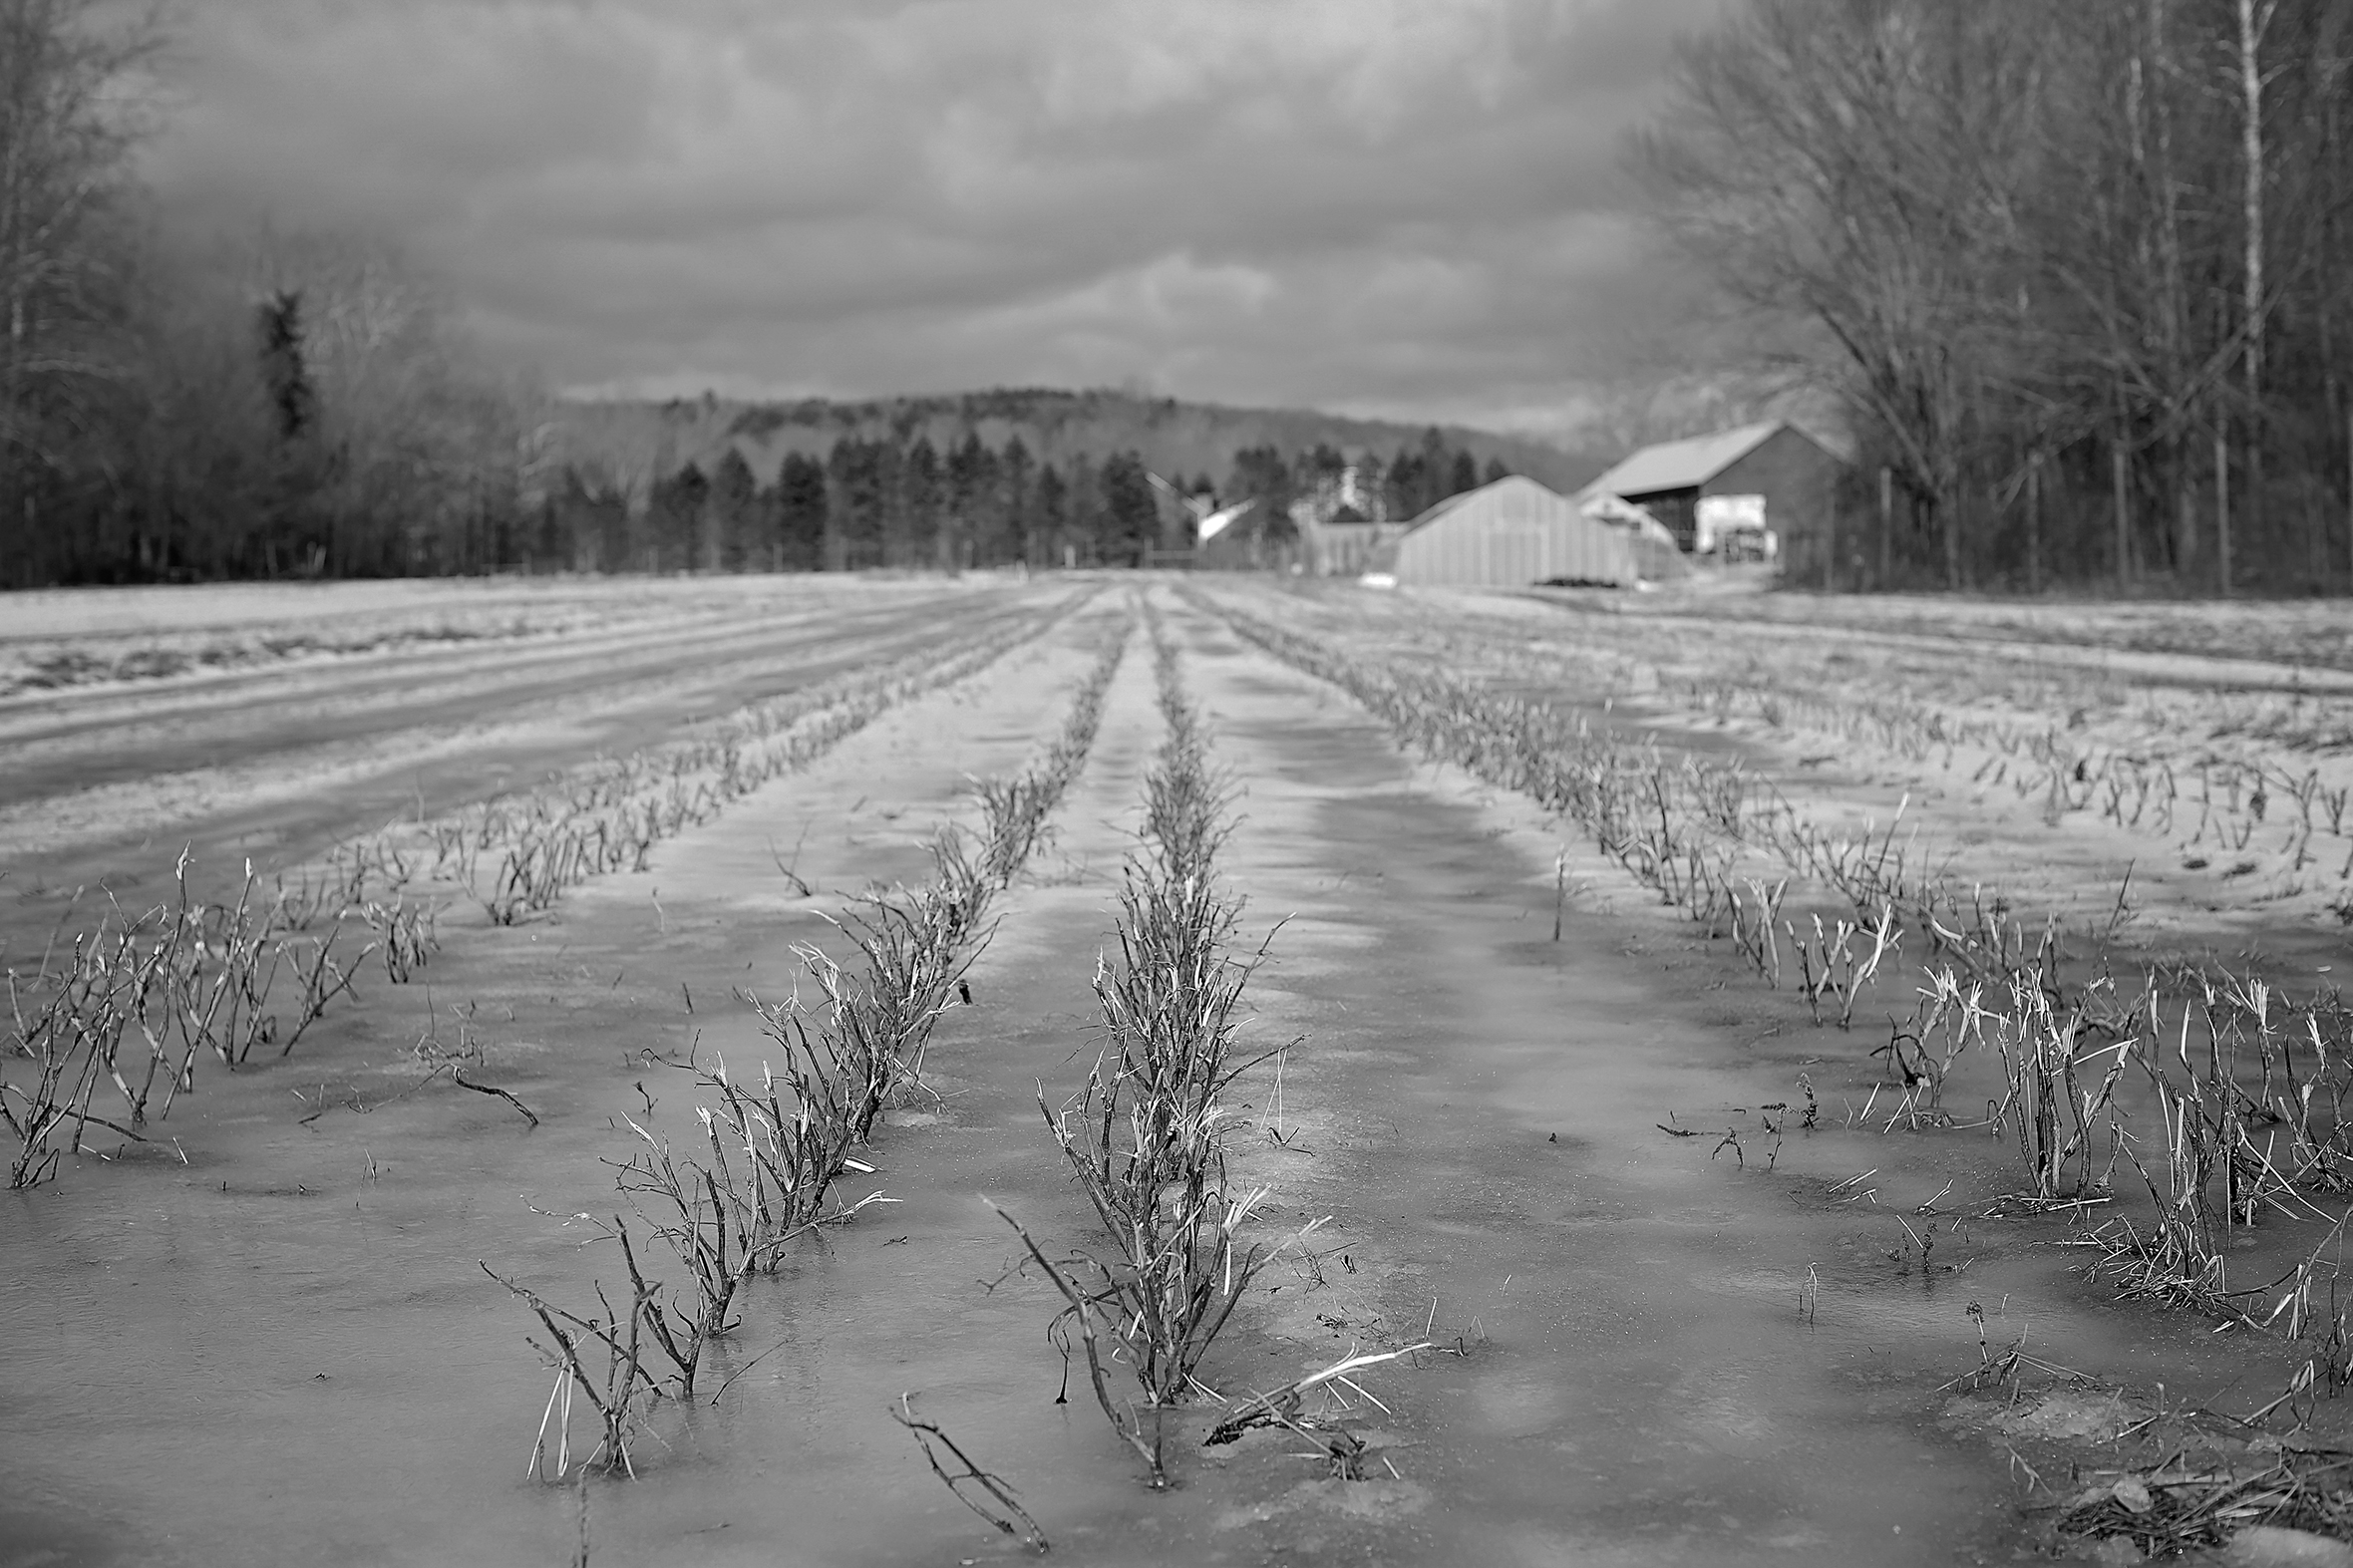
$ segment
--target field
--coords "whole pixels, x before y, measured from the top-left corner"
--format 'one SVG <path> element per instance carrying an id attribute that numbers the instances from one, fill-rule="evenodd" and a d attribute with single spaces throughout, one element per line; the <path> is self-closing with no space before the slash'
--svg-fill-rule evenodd
<path id="1" fill-rule="evenodd" d="M 2314 1562 L 2353 1533 L 2353 1291 L 2338 1280 L 2352 1163 L 2353 1022 L 2332 978 L 2353 923 L 2353 619 L 2317 606 L 2017 606 L 1749 594 L 1393 593 L 1260 578 L 1104 576 L 353 587 L 27 598 L 0 638 L 0 934 L 14 1010 L 1 1032 L 0 1563 L 975 1563 L 1051 1553 L 1077 1562 L 1947 1563 L 2066 1551 Z"/>

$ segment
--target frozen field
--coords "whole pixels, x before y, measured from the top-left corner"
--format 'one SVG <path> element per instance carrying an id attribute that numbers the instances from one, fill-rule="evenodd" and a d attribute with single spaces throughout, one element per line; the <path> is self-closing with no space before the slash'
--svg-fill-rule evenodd
<path id="1" fill-rule="evenodd" d="M 377 645 L 19 694 L 0 705 L 0 936 L 18 980 L 0 1220 L 2 1562 L 967 1563 L 1021 1558 L 1034 1530 L 1076 1562 L 1952 1563 L 2056 1550 L 2250 1552 L 2346 1531 L 2347 1309 L 2336 1250 L 2352 1167 L 2353 1020 L 2334 998 L 2353 910 L 2353 676 L 2338 673 L 2342 616 L 2300 609 L 2294 638 L 2254 611 L 1368 592 L 1246 577 L 543 588 L 168 603 L 32 601 L 47 638 L 104 664 L 119 637 L 246 639 L 381 617 Z M 944 1485 L 893 1411 L 935 1426 L 1018 1497 Z M 643 1335 L 640 1383 L 592 1330 L 658 1320 L 692 1349 L 692 1377 Z"/>

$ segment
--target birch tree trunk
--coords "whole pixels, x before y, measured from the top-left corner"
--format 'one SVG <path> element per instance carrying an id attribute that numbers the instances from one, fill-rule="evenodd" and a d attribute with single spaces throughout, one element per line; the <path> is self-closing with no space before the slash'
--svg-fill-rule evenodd
<path id="1" fill-rule="evenodd" d="M 2260 530 L 2263 489 L 2263 446 L 2262 389 L 2266 318 L 2264 202 L 2265 153 L 2262 126 L 2264 79 L 2260 56 L 2262 40 L 2276 11 L 2277 0 L 2237 0 L 2238 83 L 2240 91 L 2244 244 L 2242 307 L 2245 339 L 2242 367 L 2243 391 L 2246 409 L 2246 511 L 2251 530 Z M 2223 593 L 2229 592 L 2229 568 L 2226 544 L 2222 551 Z"/>

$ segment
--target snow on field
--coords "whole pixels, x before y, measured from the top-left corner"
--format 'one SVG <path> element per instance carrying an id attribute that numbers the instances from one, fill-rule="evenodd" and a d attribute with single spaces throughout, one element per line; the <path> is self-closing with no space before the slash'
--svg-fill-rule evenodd
<path id="1" fill-rule="evenodd" d="M 351 655 L 427 645 L 551 637 L 631 624 L 758 615 L 771 609 L 892 595 L 906 585 L 864 578 L 764 575 L 733 577 L 453 578 L 321 583 L 253 583 L 46 590 L 0 595 L 0 695 L 257 666 L 293 659 Z"/>

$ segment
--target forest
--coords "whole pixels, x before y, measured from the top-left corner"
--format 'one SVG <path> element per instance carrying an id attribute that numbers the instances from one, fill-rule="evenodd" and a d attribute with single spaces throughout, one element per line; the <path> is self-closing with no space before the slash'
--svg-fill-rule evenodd
<path id="1" fill-rule="evenodd" d="M 1849 581 L 2020 587 L 2097 579 L 2197 591 L 2346 589 L 2353 567 L 2353 3 L 2342 0 L 1751 0 L 1678 51 L 1669 104 L 1629 150 L 1652 218 L 1757 332 L 1759 356 L 1793 385 L 1831 396 L 1862 453 L 1848 506 Z"/>

